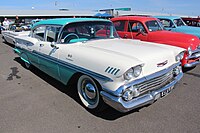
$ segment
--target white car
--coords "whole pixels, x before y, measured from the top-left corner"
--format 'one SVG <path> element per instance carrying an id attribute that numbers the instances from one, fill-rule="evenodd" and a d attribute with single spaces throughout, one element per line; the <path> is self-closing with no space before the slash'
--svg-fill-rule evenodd
<path id="1" fill-rule="evenodd" d="M 16 27 L 16 26 L 12 24 L 13 25 L 10 25 L 8 30 L 6 30 L 2 31 L 2 38 L 4 41 L 13 45 L 15 44 L 15 37 L 18 36 L 25 36 L 23 35 L 28 36 L 30 32 L 30 31 L 28 27 L 29 26 L 24 25 L 20 27 Z"/>
<path id="2" fill-rule="evenodd" d="M 29 68 L 33 65 L 61 82 L 64 84 L 73 81 L 77 83 L 77 92 L 83 104 L 87 109 L 100 111 L 107 104 L 121 112 L 126 112 L 144 105 L 152 103 L 156 100 L 168 94 L 173 89 L 175 84 L 181 79 L 183 74 L 181 69 L 181 65 L 180 61 L 183 57 L 184 49 L 176 47 L 164 45 L 158 45 L 153 43 L 136 40 L 125 40 L 119 38 L 111 21 L 107 20 L 90 18 L 68 18 L 64 19 L 56 19 L 40 21 L 33 26 L 30 33 L 30 36 L 16 37 L 16 47 L 14 50 L 21 58 L 24 62 L 26 67 Z"/>

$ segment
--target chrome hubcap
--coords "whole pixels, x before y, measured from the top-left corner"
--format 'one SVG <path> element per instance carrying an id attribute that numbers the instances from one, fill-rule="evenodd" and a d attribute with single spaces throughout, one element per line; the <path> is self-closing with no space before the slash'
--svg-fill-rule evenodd
<path id="1" fill-rule="evenodd" d="M 85 88 L 85 92 L 86 96 L 90 99 L 94 99 L 96 96 L 96 90 L 94 86 L 92 84 L 88 83 L 89 84 L 86 84 Z"/>
<path id="2" fill-rule="evenodd" d="M 99 96 L 100 98 L 98 88 L 96 84 L 93 80 L 93 79 L 88 76 L 84 75 L 83 75 L 79 78 L 78 83 L 78 87 L 77 85 L 78 92 L 80 99 L 85 106 L 90 109 L 94 109 L 98 106 L 99 102 Z"/>

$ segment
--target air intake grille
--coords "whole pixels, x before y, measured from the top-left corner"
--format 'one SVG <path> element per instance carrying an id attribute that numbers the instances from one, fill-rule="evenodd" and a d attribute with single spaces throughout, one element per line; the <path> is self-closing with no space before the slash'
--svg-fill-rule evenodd
<path id="1" fill-rule="evenodd" d="M 160 88 L 163 86 L 164 86 L 170 82 L 171 80 L 172 82 L 173 76 L 173 71 L 171 71 L 167 73 L 160 76 L 146 81 L 139 84 L 137 84 L 137 88 L 138 87 L 140 92 L 143 93 L 147 91 L 148 91 Z"/>
<path id="2" fill-rule="evenodd" d="M 109 73 L 110 74 L 116 75 L 116 74 L 121 70 L 113 67 L 111 67 L 110 66 L 106 68 L 105 72 Z"/>

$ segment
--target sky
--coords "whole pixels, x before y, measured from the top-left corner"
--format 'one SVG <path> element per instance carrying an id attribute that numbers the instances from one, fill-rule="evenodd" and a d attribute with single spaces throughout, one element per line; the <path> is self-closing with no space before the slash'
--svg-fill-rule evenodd
<path id="1" fill-rule="evenodd" d="M 0 6 L 0 10 L 9 10 L 13 9 L 18 10 L 28 10 L 34 8 L 32 9 L 39 10 L 50 10 L 62 8 L 66 8 L 72 10 L 94 10 L 112 8 L 118 8 L 127 7 L 132 9 L 132 11 L 156 12 L 162 13 L 175 14 L 176 14 L 192 16 L 200 16 L 200 0 L 2 0 Z"/>

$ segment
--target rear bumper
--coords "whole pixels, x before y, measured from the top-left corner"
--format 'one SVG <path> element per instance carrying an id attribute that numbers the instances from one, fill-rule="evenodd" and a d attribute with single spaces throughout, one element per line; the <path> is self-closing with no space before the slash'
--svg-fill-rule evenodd
<path id="1" fill-rule="evenodd" d="M 106 103 L 115 109 L 121 112 L 127 112 L 136 108 L 142 107 L 142 106 L 146 105 L 151 104 L 156 100 L 161 98 L 161 92 L 165 92 L 166 91 L 170 88 L 174 88 L 174 87 L 178 81 L 182 78 L 183 74 L 181 71 L 179 74 L 175 76 L 171 82 L 164 86 L 160 88 L 153 90 L 147 92 L 129 101 L 125 101 L 122 97 L 123 96 L 117 96 L 113 95 L 108 92 L 104 91 L 101 91 L 101 96 L 102 96 L 105 103 Z"/>

